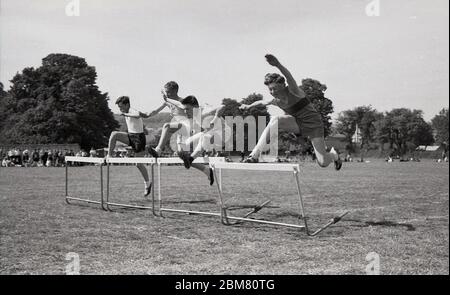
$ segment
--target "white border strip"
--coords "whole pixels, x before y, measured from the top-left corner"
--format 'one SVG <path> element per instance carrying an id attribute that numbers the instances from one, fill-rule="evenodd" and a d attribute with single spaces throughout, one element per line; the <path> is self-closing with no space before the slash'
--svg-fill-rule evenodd
<path id="1" fill-rule="evenodd" d="M 224 169 L 244 170 L 273 171 L 279 171 L 292 172 L 295 170 L 300 171 L 300 164 L 282 164 L 260 163 L 232 163 L 222 162 L 218 162 L 213 164 L 213 168 Z"/>
<path id="2" fill-rule="evenodd" d="M 105 163 L 105 162 L 104 158 L 86 157 L 67 156 L 65 158 L 66 163 L 67 162 L 77 162 L 92 163 L 96 163 L 101 164 Z"/>

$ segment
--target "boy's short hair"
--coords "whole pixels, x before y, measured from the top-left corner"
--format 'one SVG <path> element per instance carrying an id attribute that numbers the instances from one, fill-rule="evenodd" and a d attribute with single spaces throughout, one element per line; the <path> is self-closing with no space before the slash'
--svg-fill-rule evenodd
<path id="1" fill-rule="evenodd" d="M 166 83 L 164 87 L 165 89 L 170 90 L 178 91 L 179 87 L 179 85 L 174 81 L 170 81 Z"/>
<path id="2" fill-rule="evenodd" d="M 130 104 L 130 101 L 128 96 L 123 96 L 119 97 L 116 101 L 116 104 Z"/>
<path id="3" fill-rule="evenodd" d="M 285 78 L 282 76 L 276 73 L 269 73 L 265 75 L 264 84 L 267 85 L 271 84 L 272 83 L 284 84 L 285 82 Z"/>
<path id="4" fill-rule="evenodd" d="M 198 101 L 195 96 L 189 95 L 191 96 L 188 96 L 181 101 L 182 104 L 185 105 L 190 105 L 197 108 L 199 107 L 199 105 Z"/>

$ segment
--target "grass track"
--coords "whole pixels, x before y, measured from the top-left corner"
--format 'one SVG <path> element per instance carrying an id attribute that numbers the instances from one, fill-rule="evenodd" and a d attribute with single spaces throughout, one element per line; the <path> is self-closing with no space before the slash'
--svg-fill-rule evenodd
<path id="1" fill-rule="evenodd" d="M 234 226 L 222 226 L 217 218 L 166 213 L 166 218 L 155 218 L 150 211 L 119 209 L 113 212 L 104 212 L 95 205 L 67 205 L 64 201 L 64 168 L 1 168 L 0 176 L 0 274 L 63 274 L 67 263 L 65 259 L 67 252 L 79 253 L 82 274 L 365 274 L 366 254 L 376 251 L 380 256 L 382 274 L 449 274 L 449 164 L 426 161 L 418 163 L 389 163 L 374 161 L 370 163 L 344 163 L 343 171 L 337 172 L 330 168 L 322 169 L 312 163 L 302 164 L 301 181 L 309 223 L 313 229 L 326 222 L 338 212 L 351 211 L 343 220 L 313 239 L 298 230 L 250 223 Z M 237 209 L 236 214 L 247 211 L 238 209 L 271 198 L 270 206 L 257 214 L 259 218 L 283 222 L 295 222 L 297 209 L 295 184 L 291 175 L 267 172 L 224 171 L 224 186 L 227 193 L 227 204 Z M 162 190 L 166 207 L 216 210 L 216 189 L 207 184 L 206 176 L 196 171 L 188 171 L 180 167 L 165 167 Z M 121 166 L 112 169 L 111 199 L 146 205 L 151 203 L 142 197 L 143 184 L 135 167 Z M 70 196 L 99 198 L 98 167 L 70 168 Z"/>

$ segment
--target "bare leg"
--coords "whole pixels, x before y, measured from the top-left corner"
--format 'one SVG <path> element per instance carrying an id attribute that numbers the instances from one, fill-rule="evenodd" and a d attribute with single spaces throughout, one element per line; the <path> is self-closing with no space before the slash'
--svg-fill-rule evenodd
<path id="1" fill-rule="evenodd" d="M 108 156 L 112 158 L 112 153 L 115 147 L 117 141 L 119 141 L 125 144 L 129 145 L 130 143 L 128 138 L 128 134 L 124 132 L 112 132 L 109 141 L 108 152 Z M 145 184 L 146 189 L 150 184 L 149 178 L 147 170 L 143 164 L 137 164 L 137 167 L 143 177 Z M 136 153 L 136 156 L 143 156 L 145 152 L 139 152 L 141 153 Z"/>
<path id="2" fill-rule="evenodd" d="M 177 122 L 173 122 L 171 123 L 167 123 L 163 125 L 162 133 L 158 145 L 155 149 L 158 153 L 159 154 L 160 154 L 162 150 L 167 143 L 170 138 L 171 135 L 175 132 L 181 128 L 181 124 Z"/>
<path id="3" fill-rule="evenodd" d="M 185 145 L 190 145 L 191 143 L 196 144 L 196 147 L 193 152 L 190 156 L 194 159 L 200 155 L 203 150 L 203 141 L 205 134 L 201 132 L 190 137 L 186 140 Z M 206 165 L 202 164 L 192 163 L 191 166 L 192 167 L 202 172 L 209 177 L 210 173 L 209 172 L 209 167 Z"/>
<path id="4" fill-rule="evenodd" d="M 111 157 L 112 157 L 112 152 L 114 151 L 117 140 L 127 145 L 129 145 L 130 144 L 128 136 L 128 134 L 124 132 L 113 131 L 109 139 L 108 152 L 108 156 Z"/>
<path id="5" fill-rule="evenodd" d="M 207 150 L 207 146 L 206 143 L 211 141 L 212 135 L 208 133 L 202 133 L 204 132 L 200 133 L 199 133 L 192 137 L 194 137 L 198 135 L 200 135 L 198 138 L 198 142 L 195 149 L 194 150 L 191 155 L 191 157 L 195 158 L 199 156 L 202 152 Z"/>
<path id="6" fill-rule="evenodd" d="M 312 138 L 311 141 L 314 148 L 316 157 L 317 159 L 317 163 L 322 167 L 326 167 L 331 163 L 337 160 L 337 153 L 329 153 L 326 151 L 326 147 L 325 142 L 323 137 L 319 137 L 317 138 Z"/>
<path id="7" fill-rule="evenodd" d="M 144 164 L 140 163 L 136 164 L 136 165 L 142 176 L 146 184 L 150 183 L 149 182 L 149 179 L 148 172 Z M 141 152 L 134 155 L 137 157 L 143 157 L 145 153 L 146 152 Z"/>
<path id="8" fill-rule="evenodd" d="M 204 132 L 200 132 L 190 137 L 185 141 L 185 145 L 189 145 L 192 143 L 197 146 L 194 150 L 190 155 L 190 156 L 192 160 L 198 157 L 204 150 L 204 140 L 207 140 L 211 138 L 209 134 L 205 134 Z M 209 166 L 204 164 L 192 163 L 191 166 L 192 167 L 202 172 L 207 176 L 210 181 L 211 174 Z"/>
<path id="9" fill-rule="evenodd" d="M 283 130 L 287 132 L 291 132 L 296 134 L 300 133 L 300 131 L 296 121 L 294 117 L 289 115 L 283 115 L 281 116 L 275 116 L 270 119 L 269 123 L 264 130 L 261 135 L 255 147 L 252 151 L 250 157 L 257 159 L 267 144 L 267 141 L 270 140 L 270 128 L 278 128 L 279 130 Z"/>

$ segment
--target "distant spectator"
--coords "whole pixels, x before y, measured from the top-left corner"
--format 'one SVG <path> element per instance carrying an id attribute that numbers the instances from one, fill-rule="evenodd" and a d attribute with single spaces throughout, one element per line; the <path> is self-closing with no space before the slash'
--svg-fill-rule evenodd
<path id="1" fill-rule="evenodd" d="M 3 167 L 9 167 L 11 162 L 10 161 L 6 156 L 5 158 L 3 158 L 1 165 Z"/>
<path id="2" fill-rule="evenodd" d="M 90 155 L 90 157 L 96 157 L 97 156 L 97 152 L 92 146 L 91 149 L 89 153 Z"/>
<path id="3" fill-rule="evenodd" d="M 48 156 L 48 152 L 43 150 L 42 149 L 40 154 L 41 160 L 41 166 L 46 166 Z"/>
<path id="4" fill-rule="evenodd" d="M 37 149 L 35 149 L 32 155 L 32 166 L 35 167 L 38 165 L 40 158 L 39 153 Z"/>
<path id="5" fill-rule="evenodd" d="M 50 167 L 52 166 L 53 156 L 52 152 L 50 151 L 48 151 L 47 154 L 47 161 L 44 163 L 46 163 L 45 165 L 46 167 Z"/>
<path id="6" fill-rule="evenodd" d="M 67 153 L 67 151 L 64 152 L 64 154 L 61 150 L 58 156 L 58 162 L 60 166 L 66 165 L 65 164 L 65 156 Z"/>
<path id="7" fill-rule="evenodd" d="M 26 149 L 25 149 L 22 154 L 22 165 L 26 167 L 28 167 L 30 162 L 30 158 L 29 151 Z"/>

